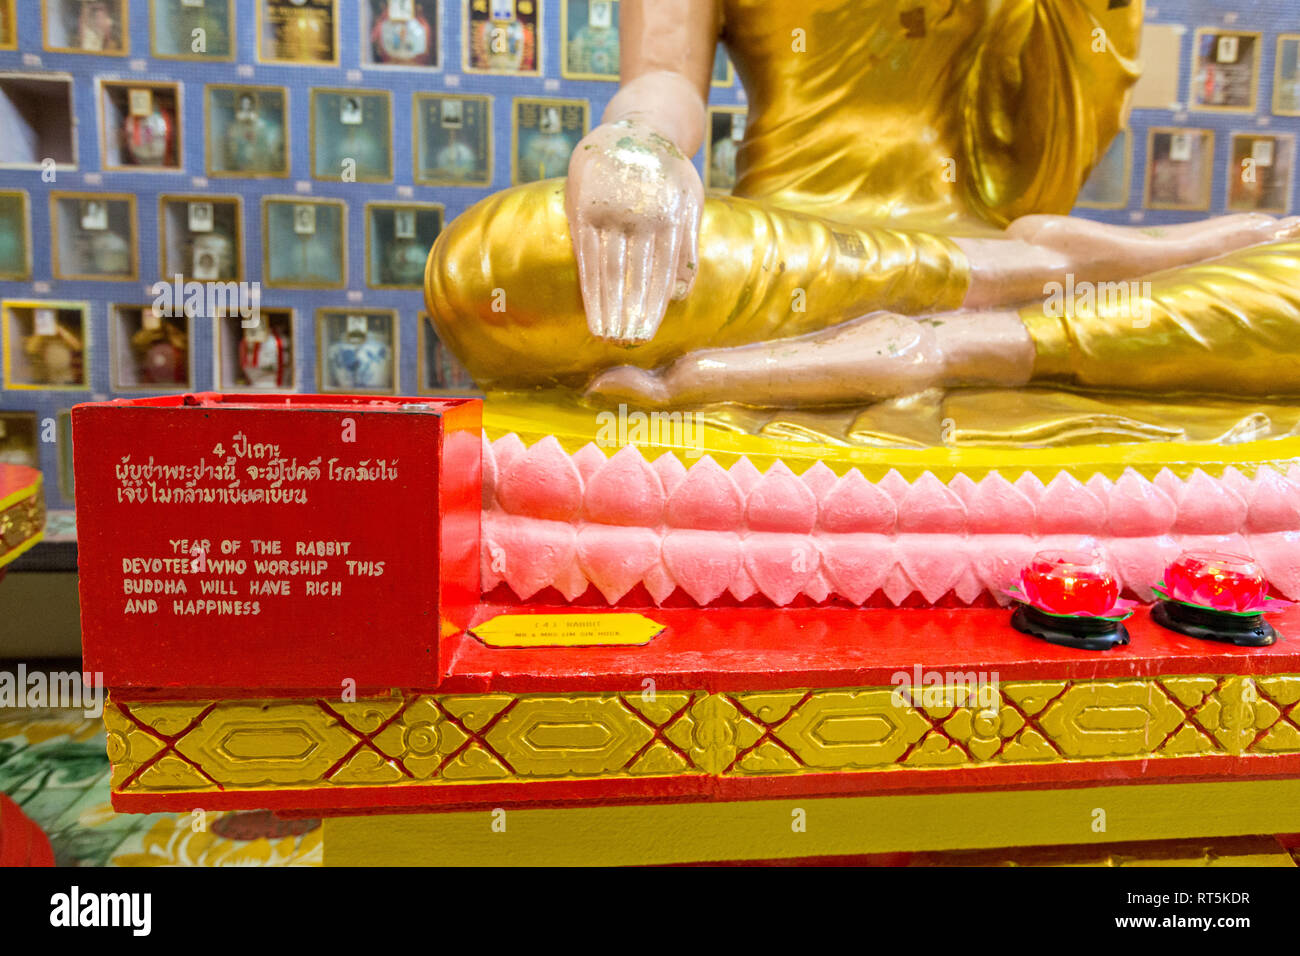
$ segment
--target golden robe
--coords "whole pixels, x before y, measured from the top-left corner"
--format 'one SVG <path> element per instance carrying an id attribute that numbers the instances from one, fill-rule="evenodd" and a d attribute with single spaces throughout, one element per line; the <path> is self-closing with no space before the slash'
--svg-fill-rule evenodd
<path id="1" fill-rule="evenodd" d="M 950 236 L 992 236 L 1021 214 L 1069 212 L 1084 181 L 1126 119 L 1128 91 L 1135 80 L 1142 1 L 1097 0 L 723 0 L 723 38 L 750 100 L 734 195 L 707 199 L 701 223 L 699 273 L 690 296 L 672 304 L 652 342 L 629 350 L 597 340 L 588 333 L 564 207 L 564 181 L 552 180 L 507 189 L 479 203 L 454 221 L 436 241 L 426 271 L 426 299 L 437 332 L 483 388 L 582 387 L 596 370 L 624 363 L 653 369 L 691 350 L 775 340 L 815 331 L 876 310 L 924 314 L 958 309 L 969 285 L 969 264 Z M 1068 315 L 1054 316 L 1039 301 L 1020 311 L 1037 349 L 1031 402 L 1009 390 L 982 390 L 980 402 L 956 402 L 964 417 L 944 430 L 950 441 L 1075 442 L 1090 436 L 1223 438 L 1254 411 L 1227 400 L 1210 412 L 1187 393 L 1262 397 L 1300 394 L 1300 242 L 1266 245 L 1154 276 L 1132 301 L 1071 304 Z M 916 429 L 872 424 L 897 418 L 887 403 L 857 419 L 813 428 L 870 441 L 926 442 Z M 1285 407 L 1268 428 L 1288 430 L 1296 418 Z"/>

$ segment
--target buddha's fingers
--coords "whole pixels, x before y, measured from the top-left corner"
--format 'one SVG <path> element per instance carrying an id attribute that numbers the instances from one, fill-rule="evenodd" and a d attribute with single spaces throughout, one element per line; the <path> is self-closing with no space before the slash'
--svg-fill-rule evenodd
<path id="1" fill-rule="evenodd" d="M 685 222 L 679 221 L 673 225 L 676 254 L 672 262 L 675 267 L 674 280 L 671 298 L 677 300 L 684 298 L 690 291 L 698 274 L 699 256 L 699 232 L 703 201 L 702 187 L 700 193 L 690 195 L 685 204 Z"/>
<path id="2" fill-rule="evenodd" d="M 628 345 L 642 344 L 652 339 L 662 323 L 675 280 L 678 249 L 678 232 L 670 224 L 643 234 L 635 234 L 628 241 L 628 256 L 625 316 L 620 343 Z"/>
<path id="3" fill-rule="evenodd" d="M 577 239 L 575 247 L 579 273 L 579 281 L 588 327 L 594 337 L 605 338 L 607 325 L 602 303 L 603 285 L 601 267 L 600 234 L 596 228 L 588 223 L 580 221 L 576 229 Z"/>
<path id="4" fill-rule="evenodd" d="M 621 341 L 624 335 L 624 304 L 626 292 L 626 252 L 627 240 L 625 234 L 617 229 L 601 229 L 599 235 L 599 257 L 597 270 L 601 283 L 599 300 L 604 332 L 602 338 L 613 341 Z"/>
<path id="5" fill-rule="evenodd" d="M 659 312 L 655 314 L 651 293 L 656 274 L 671 268 L 671 262 L 663 261 L 656 231 L 632 233 L 627 243 L 626 283 L 624 308 L 619 327 L 621 335 L 617 340 L 622 344 L 639 344 L 649 340 L 662 317 L 662 303 Z"/>

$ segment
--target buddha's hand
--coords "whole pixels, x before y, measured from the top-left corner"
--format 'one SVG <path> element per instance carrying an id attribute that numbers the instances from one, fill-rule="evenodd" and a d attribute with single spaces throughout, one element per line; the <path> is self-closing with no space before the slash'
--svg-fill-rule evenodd
<path id="1" fill-rule="evenodd" d="M 566 210 L 577 259 L 581 288 L 589 330 L 598 338 L 626 346 L 651 341 L 662 321 L 670 299 L 682 299 L 690 290 L 697 272 L 699 223 L 703 202 L 703 185 L 692 163 L 671 141 L 648 126 L 631 120 L 599 125 L 578 144 L 571 157 L 566 192 Z"/>

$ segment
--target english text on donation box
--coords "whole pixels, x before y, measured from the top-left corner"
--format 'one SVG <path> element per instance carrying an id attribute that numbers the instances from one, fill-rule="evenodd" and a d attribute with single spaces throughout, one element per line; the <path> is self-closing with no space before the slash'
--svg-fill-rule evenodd
<path id="1" fill-rule="evenodd" d="M 440 638 L 465 628 L 478 594 L 481 467 L 481 405 L 477 400 L 199 394 L 79 405 L 73 414 L 83 646 L 87 668 L 102 672 L 109 688 L 231 688 L 339 694 L 438 683 Z"/>

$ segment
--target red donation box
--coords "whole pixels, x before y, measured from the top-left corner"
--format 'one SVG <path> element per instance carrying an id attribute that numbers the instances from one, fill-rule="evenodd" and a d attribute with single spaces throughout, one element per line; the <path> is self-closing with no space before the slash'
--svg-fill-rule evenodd
<path id="1" fill-rule="evenodd" d="M 202 394 L 79 405 L 73 411 L 83 643 L 86 669 L 103 672 L 107 687 L 164 690 L 186 697 L 210 689 L 338 693 L 351 687 L 360 695 L 402 687 L 435 686 L 441 673 L 440 638 L 465 628 L 478 598 L 481 464 L 481 402 L 471 399 Z"/>

